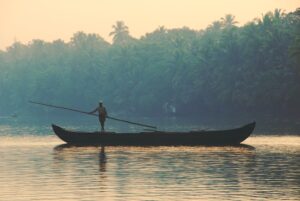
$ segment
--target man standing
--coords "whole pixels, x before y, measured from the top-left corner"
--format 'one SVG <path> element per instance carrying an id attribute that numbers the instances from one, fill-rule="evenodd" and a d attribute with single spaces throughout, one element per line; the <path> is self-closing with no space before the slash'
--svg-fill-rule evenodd
<path id="1" fill-rule="evenodd" d="M 104 124 L 107 116 L 107 112 L 105 106 L 104 108 L 103 104 L 101 100 L 99 103 L 99 106 L 97 108 L 90 112 L 88 113 L 92 114 L 98 111 L 99 123 L 100 121 L 101 128 L 101 132 L 104 132 Z"/>

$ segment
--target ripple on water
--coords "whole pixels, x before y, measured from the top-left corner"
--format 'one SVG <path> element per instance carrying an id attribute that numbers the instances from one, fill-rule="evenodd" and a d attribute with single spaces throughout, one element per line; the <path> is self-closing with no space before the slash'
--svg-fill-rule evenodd
<path id="1" fill-rule="evenodd" d="M 252 146 L 229 147 L 104 147 L 75 147 L 63 145 L 56 146 L 62 142 L 54 136 L 29 136 L 4 136 L 0 137 L 0 194 L 0 200 L 119 200 L 218 200 L 222 199 L 231 200 L 298 200 L 300 187 L 299 177 L 300 173 L 299 147 L 299 137 L 256 137 L 250 138 L 245 142 Z"/>

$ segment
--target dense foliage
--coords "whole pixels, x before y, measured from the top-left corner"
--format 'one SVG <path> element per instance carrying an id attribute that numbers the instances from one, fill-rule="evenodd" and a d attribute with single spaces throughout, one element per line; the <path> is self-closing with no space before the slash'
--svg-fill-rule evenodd
<path id="1" fill-rule="evenodd" d="M 34 107 L 28 104 L 28 100 L 32 100 L 72 107 L 85 110 L 93 110 L 99 99 L 103 100 L 109 112 L 146 116 L 157 115 L 207 115 L 211 116 L 224 115 L 239 115 L 244 114 L 282 117 L 280 116 L 299 116 L 300 88 L 300 29 L 300 20 L 299 9 L 292 13 L 286 14 L 277 9 L 264 15 L 259 19 L 254 20 L 241 27 L 236 26 L 234 16 L 228 15 L 213 23 L 204 30 L 196 31 L 186 27 L 179 29 L 168 29 L 161 27 L 139 39 L 132 38 L 129 33 L 129 28 L 122 22 L 117 22 L 110 34 L 113 38 L 113 45 L 107 42 L 98 34 L 75 33 L 68 44 L 60 39 L 50 43 L 39 40 L 35 40 L 25 45 L 17 41 L 5 51 L 0 52 L 0 116 L 15 113 L 27 113 L 52 112 L 52 110 Z"/>

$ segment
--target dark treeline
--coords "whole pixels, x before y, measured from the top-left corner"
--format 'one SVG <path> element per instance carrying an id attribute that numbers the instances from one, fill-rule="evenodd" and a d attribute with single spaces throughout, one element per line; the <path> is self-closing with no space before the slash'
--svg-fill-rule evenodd
<path id="1" fill-rule="evenodd" d="M 110 34 L 113 38 L 113 44 L 108 43 L 99 35 L 76 32 L 68 43 L 61 40 L 57 40 L 50 43 L 40 40 L 34 40 L 27 45 L 17 42 L 0 53 L 0 116 L 14 113 L 39 114 L 47 112 L 52 113 L 52 109 L 40 108 L 28 104 L 28 100 L 32 100 L 89 110 L 96 106 L 99 99 L 103 100 L 109 111 L 114 113 L 145 116 L 166 115 L 191 116 L 195 115 L 212 117 L 222 115 L 227 117 L 240 115 L 282 117 L 300 117 L 300 104 L 300 20 L 299 9 L 292 13 L 285 13 L 278 9 L 240 27 L 236 26 L 235 16 L 228 15 L 213 23 L 204 30 L 192 30 L 186 27 L 178 29 L 167 29 L 162 26 L 137 40 L 129 35 L 129 29 L 122 21 L 116 22 Z"/>

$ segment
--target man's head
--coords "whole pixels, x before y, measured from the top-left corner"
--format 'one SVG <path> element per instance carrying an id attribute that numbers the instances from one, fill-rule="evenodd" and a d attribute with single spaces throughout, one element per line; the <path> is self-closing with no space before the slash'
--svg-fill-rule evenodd
<path id="1" fill-rule="evenodd" d="M 101 101 L 99 101 L 99 106 L 102 106 L 103 104 L 103 102 Z"/>

